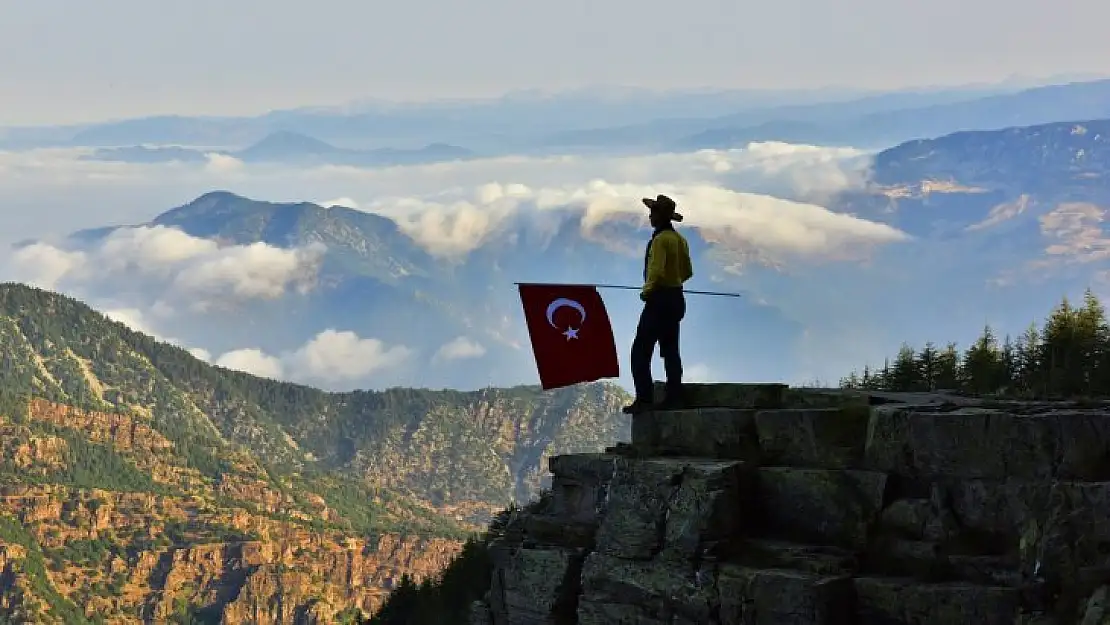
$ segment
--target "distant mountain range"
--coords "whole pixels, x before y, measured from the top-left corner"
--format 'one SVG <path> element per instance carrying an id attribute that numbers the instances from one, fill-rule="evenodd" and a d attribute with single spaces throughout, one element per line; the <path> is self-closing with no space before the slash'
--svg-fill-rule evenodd
<path id="1" fill-rule="evenodd" d="M 675 142 L 675 147 L 681 149 L 719 148 L 743 145 L 751 141 L 774 140 L 829 145 L 880 146 L 967 130 L 991 130 L 1079 119 L 1098 119 L 1110 117 L 1110 79 L 1088 82 L 1046 86 L 1009 94 L 1000 94 L 962 101 L 871 111 L 864 114 L 829 114 L 829 109 L 811 106 L 780 110 L 774 120 L 767 122 L 753 120 L 751 116 L 741 115 L 721 119 L 719 124 Z"/>
<path id="2" fill-rule="evenodd" d="M 557 93 L 517 92 L 492 100 L 462 100 L 413 103 L 364 102 L 332 107 L 311 107 L 274 111 L 254 117 L 210 117 L 160 116 L 56 127 L 0 128 L 0 147 L 21 149 L 38 146 L 119 147 L 133 145 L 172 145 L 235 149 L 254 143 L 275 132 L 288 131 L 307 135 L 342 147 L 364 149 L 385 145 L 407 148 L 439 142 L 462 144 L 486 152 L 495 150 L 518 151 L 534 147 L 544 136 L 565 131 L 646 123 L 661 119 L 710 119 L 743 111 L 784 106 L 848 101 L 877 95 L 860 89 L 818 89 L 785 91 L 737 90 L 664 91 L 622 87 L 600 87 Z M 914 90 L 879 96 L 895 107 L 919 106 L 1016 91 L 1023 86 L 1017 82 L 1003 84 Z M 705 128 L 697 125 L 690 133 Z"/>
<path id="3" fill-rule="evenodd" d="M 1110 116 L 1110 80 L 1098 80 L 1021 89 L 1020 84 L 876 93 L 828 90 L 795 92 L 723 91 L 697 93 L 612 90 L 551 95 L 518 95 L 494 101 L 314 108 L 277 111 L 254 117 L 152 117 L 66 127 L 0 129 L 0 146 L 16 149 L 47 146 L 124 148 L 101 156 L 131 160 L 196 159 L 181 149 L 233 151 L 262 142 L 265 153 L 281 152 L 283 160 L 293 155 L 359 163 L 424 158 L 420 150 L 438 154 L 457 144 L 487 155 L 591 150 L 615 152 L 692 149 L 735 146 L 759 140 L 880 147 L 906 140 L 964 130 L 983 129 Z M 158 146 L 177 146 L 164 154 Z"/>
<path id="4" fill-rule="evenodd" d="M 476 154 L 464 148 L 445 144 L 431 144 L 419 149 L 391 149 L 359 150 L 339 148 L 308 136 L 290 131 L 279 131 L 242 150 L 234 151 L 193 149 L 175 146 L 136 146 L 117 148 L 100 148 L 82 159 L 139 163 L 177 162 L 204 162 L 213 154 L 230 156 L 247 163 L 278 163 L 302 165 L 327 164 L 369 167 L 378 166 L 408 165 L 473 158 Z"/>
<path id="5" fill-rule="evenodd" d="M 903 144 L 877 154 L 869 184 L 827 199 L 829 209 L 897 227 L 912 238 L 876 249 L 856 260 L 791 264 L 764 258 L 726 228 L 685 226 L 699 270 L 691 288 L 742 292 L 742 299 L 702 298 L 692 302 L 683 338 L 692 376 L 708 370 L 720 379 L 798 380 L 811 375 L 834 380 L 849 367 L 890 351 L 892 342 L 974 334 L 989 318 L 1016 332 L 1040 315 L 1047 302 L 1105 279 L 1109 240 L 1102 227 L 1108 192 L 1110 121 L 1099 120 L 955 134 Z M 193 236 L 241 246 L 261 242 L 284 249 L 322 244 L 326 249 L 313 290 L 287 293 L 277 302 L 269 300 L 198 312 L 195 318 L 174 322 L 173 335 L 185 344 L 217 354 L 250 346 L 272 354 L 293 351 L 327 327 L 412 347 L 416 356 L 408 365 L 373 374 L 372 384 L 468 388 L 534 382 L 535 371 L 513 281 L 638 284 L 646 229 L 641 217 L 614 214 L 584 229 L 577 209 L 520 212 L 511 216 L 496 237 L 466 255 L 448 258 L 431 254 L 390 218 L 347 208 L 261 202 L 223 191 L 209 193 L 156 217 L 149 225 L 177 228 Z M 633 294 L 609 290 L 604 294 L 621 346 L 629 343 L 640 303 Z M 465 366 L 435 357 L 445 345 L 462 338 L 477 344 Z M 78 232 L 68 244 L 80 248 L 100 245 L 116 228 Z M 119 306 L 127 305 L 127 291 L 101 293 Z"/>

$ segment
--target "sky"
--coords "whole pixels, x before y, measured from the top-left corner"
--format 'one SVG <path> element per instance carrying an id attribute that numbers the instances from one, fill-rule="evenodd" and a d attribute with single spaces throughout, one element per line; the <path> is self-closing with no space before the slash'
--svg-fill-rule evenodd
<path id="1" fill-rule="evenodd" d="M 560 90 L 596 84 L 670 88 L 804 88 L 830 85 L 877 88 L 998 81 L 1014 74 L 1033 76 L 1107 71 L 1110 41 L 1104 34 L 1110 7 L 1104 0 L 933 0 L 929 2 L 777 0 L 566 0 L 554 3 L 489 0 L 479 3 L 421 0 L 403 2 L 252 0 L 155 3 L 144 0 L 85 2 L 0 0 L 0 91 L 4 102 L 0 125 L 67 123 L 154 114 L 247 114 L 309 104 L 336 104 L 367 98 L 407 101 L 452 97 L 490 97 L 521 89 Z"/>

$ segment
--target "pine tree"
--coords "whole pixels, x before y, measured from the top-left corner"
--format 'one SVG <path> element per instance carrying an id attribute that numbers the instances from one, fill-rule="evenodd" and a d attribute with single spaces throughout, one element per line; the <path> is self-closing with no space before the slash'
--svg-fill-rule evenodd
<path id="1" fill-rule="evenodd" d="M 961 373 L 961 380 L 967 389 L 974 393 L 986 394 L 998 392 L 1002 385 L 1002 368 L 1001 355 L 998 350 L 997 341 L 993 331 L 989 324 L 984 327 L 983 333 L 964 355 Z"/>
<path id="2" fill-rule="evenodd" d="M 1073 395 L 1085 385 L 1077 374 L 1077 361 L 1079 357 L 1080 348 L 1077 331 L 1077 312 L 1071 305 L 1067 297 L 1064 297 L 1045 322 L 1042 337 L 1040 358 L 1045 392 L 1050 395 L 1059 396 Z"/>
<path id="3" fill-rule="evenodd" d="M 939 353 L 935 346 L 932 342 L 927 342 L 924 348 L 919 352 L 917 360 L 917 369 L 919 373 L 923 390 L 932 391 L 936 390 L 939 371 Z"/>
<path id="4" fill-rule="evenodd" d="M 860 383 L 860 388 L 868 390 L 875 390 L 875 378 L 869 366 L 865 365 L 863 371 Z"/>
<path id="5" fill-rule="evenodd" d="M 920 376 L 918 371 L 917 360 L 915 351 L 910 345 L 903 343 L 890 370 L 888 381 L 886 385 L 886 390 L 895 391 L 915 391 L 920 390 Z"/>
<path id="6" fill-rule="evenodd" d="M 1083 394 L 1092 395 L 1096 389 L 1107 388 L 1108 369 L 1104 366 L 1107 352 L 1108 331 L 1105 308 L 1089 288 L 1084 292 L 1084 305 L 1076 313 L 1078 360 L 1077 366 L 1081 369 L 1075 375 L 1076 379 L 1081 379 L 1084 385 Z"/>
<path id="7" fill-rule="evenodd" d="M 839 386 L 840 388 L 856 390 L 863 388 L 860 378 L 856 372 L 852 371 L 848 376 L 840 379 Z"/>
<path id="8" fill-rule="evenodd" d="M 946 390 L 956 390 L 961 388 L 960 379 L 960 366 L 961 358 L 957 348 L 957 344 L 949 342 L 943 351 L 938 355 L 937 360 L 936 388 Z"/>
<path id="9" fill-rule="evenodd" d="M 973 393 L 1014 395 L 1025 397 L 1068 397 L 1087 396 L 1110 397 L 1110 326 L 1104 306 L 1091 290 L 1086 289 L 1081 307 L 1075 307 L 1066 296 L 1051 312 L 1041 328 L 1033 321 L 1015 341 L 1007 335 L 1000 346 L 993 329 L 987 324 L 978 338 L 962 355 L 954 342 L 940 351 L 930 342 L 918 353 L 908 344 L 902 345 L 892 363 L 887 358 L 879 372 L 864 366 L 862 378 L 853 374 L 842 381 L 842 386 L 876 390 L 908 391 L 913 390 L 960 390 Z"/>
<path id="10" fill-rule="evenodd" d="M 1018 341 L 1016 349 L 1016 387 L 1023 395 L 1032 396 L 1043 394 L 1044 390 L 1041 385 L 1040 374 L 1041 339 L 1036 323 L 1032 321 Z"/>
<path id="11" fill-rule="evenodd" d="M 1014 387 L 1017 376 L 1017 355 L 1016 348 L 1008 333 L 1004 338 L 1000 353 L 1000 359 L 998 375 L 998 380 L 999 386 L 1003 393 L 1010 393 Z"/>

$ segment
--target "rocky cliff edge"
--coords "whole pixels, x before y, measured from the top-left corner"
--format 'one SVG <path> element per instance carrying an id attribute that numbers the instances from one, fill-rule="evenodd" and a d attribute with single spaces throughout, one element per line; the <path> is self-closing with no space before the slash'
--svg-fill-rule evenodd
<path id="1" fill-rule="evenodd" d="M 860 625 L 1101 625 L 1110 621 L 1110 404 L 994 401 L 930 394 L 851 393 L 787 388 L 782 385 L 695 385 L 690 388 L 691 409 L 650 413 L 635 417 L 631 444 L 608 449 L 606 453 L 565 455 L 551 458 L 552 490 L 542 501 L 511 519 L 507 532 L 492 544 L 496 565 L 486 599 L 472 605 L 471 625 L 581 624 Z"/>

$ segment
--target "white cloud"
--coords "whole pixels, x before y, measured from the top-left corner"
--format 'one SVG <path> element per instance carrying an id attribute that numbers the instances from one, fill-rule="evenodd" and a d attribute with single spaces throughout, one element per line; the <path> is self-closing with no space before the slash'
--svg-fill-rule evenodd
<path id="1" fill-rule="evenodd" d="M 217 175 L 232 174 L 241 172 L 245 165 L 243 161 L 239 159 L 229 155 L 217 153 L 206 153 L 205 171 Z"/>
<path id="2" fill-rule="evenodd" d="M 477 358 L 483 356 L 486 352 L 486 348 L 480 344 L 464 336 L 460 336 L 442 345 L 432 358 L 436 361 L 451 361 L 465 359 Z"/>
<path id="3" fill-rule="evenodd" d="M 327 208 L 338 206 L 356 209 L 360 208 L 358 202 L 348 197 L 340 197 L 335 199 L 315 202 L 318 205 Z"/>
<path id="4" fill-rule="evenodd" d="M 510 217 L 526 208 L 541 211 L 571 207 L 581 209 L 581 226 L 584 234 L 616 215 L 645 216 L 640 199 L 665 192 L 678 202 L 686 219 L 682 225 L 717 231 L 724 235 L 715 240 L 745 246 L 768 258 L 796 257 L 825 259 L 856 255 L 870 246 L 906 240 L 909 236 L 890 226 L 831 211 L 820 206 L 758 194 L 739 192 L 707 184 L 677 185 L 616 184 L 595 179 L 585 185 L 534 189 L 521 184 L 503 185 L 491 183 L 470 191 L 437 194 L 435 198 L 388 198 L 371 203 L 366 209 L 392 216 L 409 236 L 434 254 L 447 257 L 463 255 L 502 235 L 505 229 L 514 224 Z"/>
<path id="5" fill-rule="evenodd" d="M 161 272 L 166 269 L 198 257 L 214 253 L 220 248 L 214 240 L 193 237 L 177 229 L 160 226 L 119 229 L 113 232 L 104 240 L 96 251 L 101 261 L 108 263 L 106 269 L 115 271 L 129 269 L 136 269 L 143 272 Z"/>
<path id="6" fill-rule="evenodd" d="M 329 329 L 322 332 L 286 358 L 290 370 L 299 376 L 334 381 L 363 378 L 393 364 L 403 361 L 411 355 L 412 351 L 403 346 L 388 346 L 380 340 L 372 338 L 361 338 L 353 332 Z"/>
<path id="7" fill-rule="evenodd" d="M 187 351 L 195 357 L 200 360 L 207 362 L 211 362 L 212 356 L 210 352 L 202 348 L 189 348 Z"/>
<path id="8" fill-rule="evenodd" d="M 106 310 L 102 313 L 111 320 L 121 323 L 134 331 L 146 334 L 156 338 L 161 338 L 146 325 L 143 314 L 140 310 L 133 308 L 119 309 Z"/>
<path id="9" fill-rule="evenodd" d="M 86 255 L 78 251 L 66 251 L 44 243 L 34 243 L 18 249 L 14 252 L 5 271 L 12 280 L 26 283 L 46 289 L 55 289 L 59 281 L 65 276 L 82 268 L 86 262 Z"/>
<path id="10" fill-rule="evenodd" d="M 298 349 L 275 356 L 268 354 L 257 348 L 247 348 L 230 351 L 219 356 L 213 363 L 219 366 L 243 371 L 268 378 L 329 384 L 363 380 L 390 367 L 404 363 L 415 353 L 405 346 L 395 345 L 391 346 L 376 338 L 361 338 L 355 332 L 327 329 L 318 334 Z"/>
<path id="11" fill-rule="evenodd" d="M 247 245 L 219 245 L 216 241 L 194 237 L 174 228 L 141 226 L 116 230 L 97 245 L 83 249 L 66 249 L 43 243 L 35 243 L 19 249 L 12 255 L 5 268 L 6 278 L 36 284 L 44 288 L 115 293 L 143 289 L 162 293 L 164 299 L 184 302 L 196 310 L 218 305 L 231 305 L 251 299 L 275 299 L 292 290 L 303 293 L 313 287 L 324 249 L 320 244 L 291 249 L 278 248 L 260 242 Z"/>
<path id="12" fill-rule="evenodd" d="M 313 245 L 302 249 L 286 250 L 259 242 L 244 246 L 231 246 L 217 250 L 178 272 L 173 280 L 172 288 L 194 296 L 217 298 L 230 295 L 238 299 L 275 299 L 283 295 L 291 288 L 303 293 L 313 286 L 316 273 L 324 250 L 322 245 Z"/>
<path id="13" fill-rule="evenodd" d="M 164 335 L 154 329 L 143 312 L 136 308 L 123 308 L 121 309 L 108 309 L 103 311 L 104 315 L 110 319 L 123 324 L 134 331 L 148 335 L 157 340 L 185 349 L 201 360 L 209 361 L 211 357 L 206 350 L 199 348 L 188 348 L 180 339 Z"/>
<path id="14" fill-rule="evenodd" d="M 256 376 L 274 379 L 282 379 L 284 375 L 284 369 L 280 360 L 256 348 L 244 348 L 224 353 L 213 362 L 214 365 L 230 369 L 246 372 Z"/>

